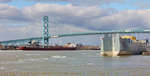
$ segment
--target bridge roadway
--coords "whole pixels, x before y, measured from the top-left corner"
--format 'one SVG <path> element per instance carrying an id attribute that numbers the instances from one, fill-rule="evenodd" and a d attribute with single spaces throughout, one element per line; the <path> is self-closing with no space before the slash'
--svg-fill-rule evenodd
<path id="1" fill-rule="evenodd" d="M 88 32 L 84 32 L 80 33 L 82 32 L 78 33 L 73 33 L 63 34 L 49 35 L 49 38 L 54 38 L 67 37 L 76 36 L 87 35 L 91 35 L 106 34 L 121 34 L 136 33 L 150 33 L 150 30 L 113 30 L 111 31 L 102 31 Z M 33 40 L 37 41 L 41 41 L 42 39 L 42 37 L 33 37 L 35 38 L 30 38 L 20 39 L 12 40 L 4 41 L 0 41 L 0 44 L 5 45 L 11 44 L 22 43 L 22 44 L 27 43 Z"/>

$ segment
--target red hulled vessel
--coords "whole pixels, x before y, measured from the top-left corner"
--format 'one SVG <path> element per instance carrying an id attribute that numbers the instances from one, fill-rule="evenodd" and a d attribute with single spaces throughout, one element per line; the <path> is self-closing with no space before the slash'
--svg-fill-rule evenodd
<path id="1" fill-rule="evenodd" d="M 45 48 L 41 47 L 29 47 L 21 46 L 23 47 L 19 47 L 18 50 L 48 50 L 46 51 L 51 50 L 76 50 L 76 47 L 69 47 L 57 46 L 50 46 Z"/>

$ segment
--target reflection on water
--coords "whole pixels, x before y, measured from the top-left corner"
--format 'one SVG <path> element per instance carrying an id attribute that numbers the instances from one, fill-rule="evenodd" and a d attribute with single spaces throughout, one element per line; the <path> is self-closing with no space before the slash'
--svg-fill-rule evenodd
<path id="1" fill-rule="evenodd" d="M 15 51 L 16 52 L 6 51 L 8 52 L 1 51 L 0 54 L 0 76 L 150 76 L 150 56 L 141 56 L 139 55 L 135 56 L 131 56 L 111 57 L 103 57 L 99 55 L 99 51 L 47 51 L 29 51 L 31 52 Z"/>

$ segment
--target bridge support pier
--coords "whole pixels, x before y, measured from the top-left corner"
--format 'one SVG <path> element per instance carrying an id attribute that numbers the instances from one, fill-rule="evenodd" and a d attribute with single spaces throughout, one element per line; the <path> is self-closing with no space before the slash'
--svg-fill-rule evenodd
<path id="1" fill-rule="evenodd" d="M 119 34 L 104 34 L 104 36 L 105 37 L 101 38 L 101 50 L 100 54 L 103 56 L 117 56 L 119 54 L 120 50 L 120 38 Z"/>

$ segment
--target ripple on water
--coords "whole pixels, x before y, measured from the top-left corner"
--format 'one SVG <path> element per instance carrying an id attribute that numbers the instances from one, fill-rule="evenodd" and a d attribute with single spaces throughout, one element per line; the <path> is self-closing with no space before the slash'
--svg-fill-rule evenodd
<path id="1" fill-rule="evenodd" d="M 62 59 L 68 57 L 66 56 L 51 56 L 51 58 L 58 58 Z"/>
<path id="2" fill-rule="evenodd" d="M 24 59 L 25 62 L 38 62 L 47 61 L 49 59 L 47 58 L 31 58 L 29 59 Z"/>
<path id="3" fill-rule="evenodd" d="M 6 68 L 2 66 L 1 65 L 0 70 L 5 70 Z"/>
<path id="4" fill-rule="evenodd" d="M 99 55 L 99 51 L 95 52 L 96 51 L 78 51 L 74 52 L 70 51 L 64 52 L 52 52 L 48 51 L 50 52 L 1 52 L 0 55 L 0 71 L 5 72 L 3 71 L 10 72 L 28 72 L 26 73 L 15 75 L 11 75 L 14 76 L 46 76 L 46 75 L 42 75 L 49 71 L 51 72 L 46 74 L 48 75 L 47 76 L 51 75 L 52 76 L 150 76 L 150 70 L 149 72 L 150 66 L 150 56 L 130 56 L 110 57 L 104 57 Z M 30 74 L 32 75 L 26 74 L 29 72 L 34 72 Z M 7 76 L 8 74 L 8 73 L 4 75 L 3 76 Z M 1 74 L 5 74 L 4 73 L 0 73 L 0 75 L 1 76 Z"/>
<path id="5" fill-rule="evenodd" d="M 25 54 L 25 56 L 41 56 L 41 54 Z"/>
<path id="6" fill-rule="evenodd" d="M 87 65 L 94 65 L 94 63 L 87 63 Z"/>

